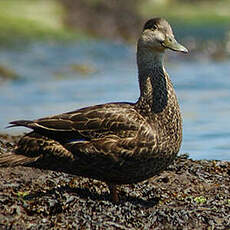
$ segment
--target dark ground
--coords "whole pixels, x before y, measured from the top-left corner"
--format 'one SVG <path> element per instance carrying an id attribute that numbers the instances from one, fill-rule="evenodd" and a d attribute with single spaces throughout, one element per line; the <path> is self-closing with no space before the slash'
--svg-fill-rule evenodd
<path id="1" fill-rule="evenodd" d="M 187 158 L 186 155 L 182 155 L 164 172 L 161 175 L 138 184 L 120 186 L 120 201 L 117 205 L 110 201 L 107 186 L 101 182 L 84 178 L 70 176 L 70 175 L 48 171 L 24 167 L 6 168 L 0 168 L 0 229 L 121 229 L 230 229 L 230 162 L 218 161 L 208 161 L 204 160 L 196 161 Z M 13 148 L 14 142 L 19 138 L 6 135 L 0 135 L 0 153 L 3 153 Z"/>

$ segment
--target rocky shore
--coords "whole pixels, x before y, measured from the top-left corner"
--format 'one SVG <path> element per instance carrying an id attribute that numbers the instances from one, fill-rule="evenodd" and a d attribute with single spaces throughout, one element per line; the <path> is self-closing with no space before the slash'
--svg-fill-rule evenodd
<path id="1" fill-rule="evenodd" d="M 102 182 L 55 172 L 36 169 L 26 167 L 4 168 L 0 168 L 0 229 L 121 229 L 230 229 L 230 162 L 224 161 L 193 160 L 189 159 L 187 155 L 180 155 L 167 170 L 160 175 L 138 184 L 126 185 L 120 187 L 120 202 L 116 204 L 110 201 L 107 186 Z M 0 137 L 0 154 L 12 150 L 18 137 L 1 134 Z"/>

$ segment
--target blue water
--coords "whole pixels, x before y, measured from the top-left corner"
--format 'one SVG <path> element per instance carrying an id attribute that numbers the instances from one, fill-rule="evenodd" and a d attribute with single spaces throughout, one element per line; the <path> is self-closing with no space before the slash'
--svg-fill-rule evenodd
<path id="1" fill-rule="evenodd" d="M 20 49 L 2 49 L 0 53 L 0 64 L 14 70 L 22 77 L 18 80 L 0 83 L 0 132 L 17 134 L 27 130 L 22 128 L 5 129 L 9 121 L 20 119 L 32 119 L 69 111 L 85 106 L 115 101 L 136 101 L 139 95 L 135 54 L 135 47 L 127 46 L 123 44 L 109 42 L 90 41 L 86 42 L 76 42 L 69 44 L 45 43 L 36 43 Z M 193 159 L 209 159 L 230 160 L 230 110 L 229 106 L 230 96 L 230 60 L 222 62 L 213 62 L 208 59 L 188 59 L 185 55 L 170 53 L 167 63 L 167 68 L 176 89 L 183 116 L 183 131 L 184 135 L 181 153 L 189 153 Z M 71 70 L 72 64 L 85 65 L 94 71 L 87 75 Z"/>

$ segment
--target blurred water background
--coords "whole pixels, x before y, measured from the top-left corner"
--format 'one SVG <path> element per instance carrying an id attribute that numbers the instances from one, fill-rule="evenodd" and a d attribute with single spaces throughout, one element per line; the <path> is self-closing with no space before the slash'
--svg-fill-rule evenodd
<path id="1" fill-rule="evenodd" d="M 20 35 L 22 41 L 11 44 L 1 45 L 0 50 L 0 98 L 0 133 L 19 134 L 27 130 L 22 128 L 5 129 L 9 121 L 20 119 L 32 119 L 69 111 L 90 105 L 116 101 L 126 101 L 135 102 L 139 95 L 135 50 L 135 43 L 128 43 L 122 39 L 115 40 L 100 38 L 74 38 L 67 41 L 48 39 L 35 39 L 28 42 L 22 40 L 24 35 Z M 188 153 L 193 159 L 207 159 L 230 160 L 230 124 L 229 120 L 230 114 L 229 104 L 230 96 L 230 67 L 228 33 L 229 25 L 225 23 L 202 26 L 194 24 L 184 28 L 180 22 L 173 21 L 176 36 L 179 41 L 190 49 L 190 55 L 178 54 L 169 51 L 166 60 L 167 68 L 175 87 L 183 115 L 183 144 L 180 153 Z"/>

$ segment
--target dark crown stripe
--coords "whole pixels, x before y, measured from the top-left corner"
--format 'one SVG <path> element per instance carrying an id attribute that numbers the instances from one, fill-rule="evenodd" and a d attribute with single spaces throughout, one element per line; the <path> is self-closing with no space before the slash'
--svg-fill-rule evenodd
<path id="1" fill-rule="evenodd" d="M 153 28 L 154 26 L 155 25 L 156 25 L 160 22 L 161 18 L 153 18 L 149 20 L 145 23 L 144 28 L 144 30 Z"/>

